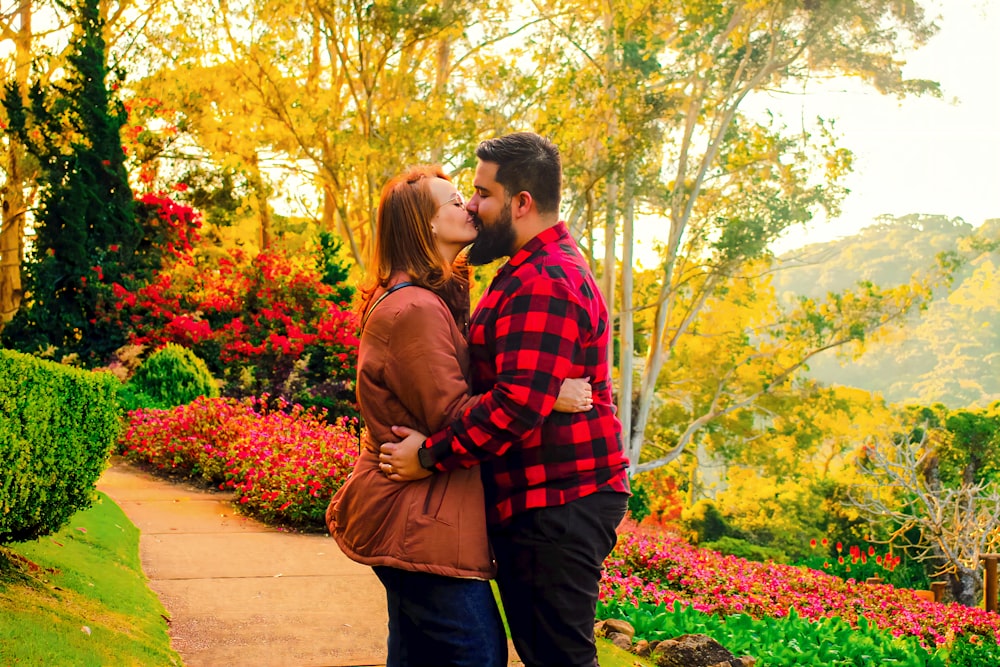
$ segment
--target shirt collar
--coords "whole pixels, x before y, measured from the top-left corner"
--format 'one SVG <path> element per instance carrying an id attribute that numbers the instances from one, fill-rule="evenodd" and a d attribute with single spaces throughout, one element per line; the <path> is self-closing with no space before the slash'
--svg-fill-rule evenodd
<path id="1" fill-rule="evenodd" d="M 544 230 L 524 244 L 508 261 L 503 268 L 505 272 L 513 269 L 525 263 L 534 255 L 544 247 L 552 243 L 557 242 L 569 237 L 568 227 L 567 229 L 565 222 L 561 221 L 554 225 Z"/>

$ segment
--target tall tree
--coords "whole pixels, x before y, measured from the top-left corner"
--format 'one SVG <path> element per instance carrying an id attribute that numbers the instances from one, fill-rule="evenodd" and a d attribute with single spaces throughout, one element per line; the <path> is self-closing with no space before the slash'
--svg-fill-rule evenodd
<path id="1" fill-rule="evenodd" d="M 46 87 L 37 81 L 29 90 L 30 108 L 25 108 L 18 84 L 7 84 L 4 104 L 10 119 L 10 129 L 38 160 L 42 172 L 41 195 L 32 254 L 26 265 L 25 303 L 2 333 L 4 343 L 31 352 L 52 348 L 60 356 L 76 354 L 86 364 L 104 362 L 105 356 L 125 341 L 122 332 L 103 324 L 100 311 L 112 282 L 120 283 L 142 263 L 142 229 L 135 219 L 132 194 L 125 171 L 120 129 L 125 119 L 124 107 L 108 92 L 108 72 L 100 0 L 81 0 L 74 8 L 77 28 L 71 40 L 65 78 Z"/>
<path id="2" fill-rule="evenodd" d="M 256 172 L 265 181 L 278 167 L 297 172 L 298 182 L 319 193 L 315 214 L 319 228 L 340 235 L 357 263 L 364 264 L 372 232 L 373 213 L 383 181 L 407 164 L 435 160 L 457 169 L 468 163 L 478 134 L 497 126 L 487 119 L 491 110 L 470 104 L 467 76 L 480 76 L 486 46 L 473 43 L 465 33 L 471 16 L 480 16 L 492 27 L 501 11 L 459 0 L 441 2 L 360 2 L 356 0 L 311 0 L 298 6 L 275 0 L 229 0 L 216 8 L 212 2 L 195 3 L 172 21 L 176 31 L 166 30 L 149 48 L 159 48 L 161 65 L 140 85 L 147 95 L 175 100 L 198 142 L 216 162 L 237 158 L 252 190 Z M 276 188 L 264 187 L 258 198 L 263 202 Z M 225 133 L 228 142 L 214 141 Z"/>
<path id="3" fill-rule="evenodd" d="M 2 85 L 16 84 L 26 97 L 31 77 L 44 83 L 64 65 L 67 54 L 68 34 L 72 31 L 71 8 L 62 0 L 18 0 L 7 7 L 0 9 L 0 40 L 5 55 L 0 60 L 3 66 Z M 38 167 L 32 157 L 14 134 L 7 133 L 0 145 L 0 329 L 16 314 L 23 296 L 22 265 L 24 257 L 27 211 L 36 203 Z M 128 61 L 137 34 L 145 29 L 153 11 L 163 0 L 120 0 L 102 2 L 100 9 L 106 43 L 117 59 Z"/>
<path id="4" fill-rule="evenodd" d="M 754 92 L 799 86 L 816 75 L 846 75 L 860 78 L 886 94 L 937 92 L 936 84 L 902 78 L 901 46 L 921 45 L 934 31 L 919 3 L 869 0 L 847 3 L 831 0 L 810 3 L 676 0 L 640 8 L 613 0 L 598 4 L 557 0 L 543 4 L 546 14 L 564 41 L 563 53 L 579 55 L 565 67 L 579 90 L 585 81 L 599 81 L 602 87 L 580 90 L 579 100 L 611 94 L 619 100 L 595 102 L 590 124 L 606 129 L 608 150 L 600 153 L 606 167 L 574 193 L 578 202 L 590 197 L 598 180 L 604 181 L 606 226 L 624 224 L 623 241 L 630 244 L 628 219 L 638 210 L 664 220 L 660 292 L 652 305 L 657 314 L 636 392 L 627 391 L 631 377 L 621 377 L 623 408 L 634 394 L 637 401 L 628 449 L 632 462 L 639 462 L 661 370 L 705 303 L 730 278 L 741 274 L 750 261 L 768 255 L 768 245 L 790 226 L 806 222 L 822 207 L 835 214 L 843 189 L 837 185 L 850 168 L 850 154 L 837 147 L 827 125 L 793 136 L 775 123 L 752 121 L 741 111 Z M 561 145 L 573 145 L 575 125 L 551 124 L 550 131 Z M 591 29 L 608 14 L 616 16 L 615 29 L 603 35 Z M 617 310 L 626 317 L 631 309 L 626 294 Z M 539 112 L 543 120 L 555 113 L 548 107 Z M 566 95 L 551 98 L 565 107 Z M 603 111 L 612 120 L 597 123 Z M 623 348 L 622 360 L 633 353 Z"/>

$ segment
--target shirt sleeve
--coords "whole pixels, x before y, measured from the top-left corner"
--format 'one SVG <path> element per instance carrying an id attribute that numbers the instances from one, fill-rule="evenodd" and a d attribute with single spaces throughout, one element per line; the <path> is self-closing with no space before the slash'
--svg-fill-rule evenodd
<path id="1" fill-rule="evenodd" d="M 451 314 L 443 304 L 418 301 L 406 305 L 396 316 L 389 340 L 386 367 L 386 385 L 418 423 L 400 424 L 428 432 L 434 432 L 462 414 L 480 398 L 468 396 L 469 387 L 458 358 L 458 351 L 450 324 Z"/>
<path id="2" fill-rule="evenodd" d="M 422 461 L 442 471 L 475 465 L 489 457 L 502 455 L 510 448 L 517 445 L 551 413 L 563 381 L 575 371 L 582 332 L 581 325 L 590 319 L 566 283 L 543 274 L 521 285 L 512 297 L 505 300 L 496 319 L 496 353 L 497 381 L 477 405 L 425 442 Z"/>

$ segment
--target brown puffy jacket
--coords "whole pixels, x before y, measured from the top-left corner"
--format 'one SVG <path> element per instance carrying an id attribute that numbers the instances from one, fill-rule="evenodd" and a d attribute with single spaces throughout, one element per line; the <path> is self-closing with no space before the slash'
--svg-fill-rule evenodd
<path id="1" fill-rule="evenodd" d="M 496 572 L 487 537 L 483 490 L 478 468 L 435 474 L 418 482 L 401 483 L 388 480 L 378 469 L 378 444 L 397 439 L 390 431 L 392 425 L 406 425 L 425 433 L 435 433 L 478 401 L 468 396 L 468 345 L 444 302 L 434 292 L 412 285 L 389 295 L 370 312 L 359 344 L 357 391 L 368 434 L 351 477 L 335 495 L 326 513 L 328 529 L 346 555 L 357 562 L 458 577 L 492 578 Z"/>

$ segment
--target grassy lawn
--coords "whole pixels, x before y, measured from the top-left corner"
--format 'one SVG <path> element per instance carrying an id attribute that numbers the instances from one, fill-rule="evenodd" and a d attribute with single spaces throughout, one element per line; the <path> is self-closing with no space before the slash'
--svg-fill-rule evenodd
<path id="1" fill-rule="evenodd" d="M 0 549 L 0 665 L 134 666 L 151 667 L 183 664 L 177 654 L 170 648 L 165 610 L 149 587 L 138 560 L 139 531 L 107 496 L 100 493 L 93 507 L 74 516 L 68 526 L 57 534 L 29 543 L 16 543 Z"/>

